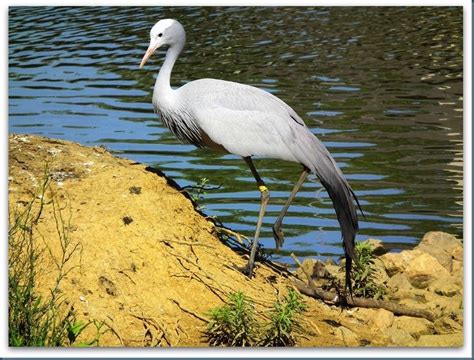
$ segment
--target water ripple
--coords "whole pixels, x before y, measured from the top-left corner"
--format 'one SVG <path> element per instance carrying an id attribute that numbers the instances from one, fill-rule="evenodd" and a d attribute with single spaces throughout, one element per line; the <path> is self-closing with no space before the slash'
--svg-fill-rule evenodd
<path id="1" fill-rule="evenodd" d="M 237 156 L 211 153 L 180 142 L 164 128 L 153 113 L 151 98 L 156 72 L 162 64 L 164 51 L 158 52 L 143 71 L 137 66 L 148 44 L 149 29 L 158 18 L 173 17 L 180 19 L 188 32 L 188 44 L 173 73 L 173 85 L 178 86 L 198 78 L 214 77 L 251 84 L 279 96 L 303 116 L 311 131 L 321 139 L 335 157 L 356 192 L 367 216 L 361 222 L 359 239 L 378 237 L 387 242 L 389 248 L 400 250 L 413 246 L 426 231 L 443 230 L 462 236 L 463 133 L 462 114 L 463 103 L 462 8 L 424 7 L 278 7 L 9 7 L 9 130 L 21 133 L 32 133 L 76 141 L 89 145 L 105 145 L 117 155 L 159 167 L 182 185 L 193 185 L 205 177 L 211 185 L 223 185 L 219 190 L 209 191 L 202 204 L 209 215 L 217 215 L 228 226 L 252 237 L 259 208 L 259 195 L 250 172 Z M 273 254 L 274 258 L 288 261 L 290 251 L 302 256 L 341 255 L 339 227 L 329 197 L 313 175 L 303 186 L 284 222 L 285 249 Z M 268 250 L 274 247 L 271 227 L 301 170 L 300 165 L 267 159 L 256 159 L 256 166 L 270 188 L 272 196 L 262 231 L 262 242 Z"/>

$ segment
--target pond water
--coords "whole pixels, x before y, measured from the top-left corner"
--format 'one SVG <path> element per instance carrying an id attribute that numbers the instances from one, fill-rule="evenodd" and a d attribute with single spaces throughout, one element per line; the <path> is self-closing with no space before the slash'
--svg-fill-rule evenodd
<path id="1" fill-rule="evenodd" d="M 425 232 L 433 230 L 447 231 L 462 238 L 463 204 L 463 38 L 462 8 L 365 7 L 287 7 L 9 7 L 9 132 L 36 134 L 79 142 L 88 146 L 104 145 L 117 155 L 158 167 L 182 186 L 193 185 L 207 177 L 209 186 L 221 186 L 216 190 L 209 190 L 201 203 L 207 215 L 216 215 L 227 226 L 249 236 L 253 234 L 259 210 L 259 195 L 250 171 L 240 157 L 214 153 L 180 142 L 158 121 L 151 104 L 154 80 L 164 58 L 161 50 L 140 71 L 138 65 L 149 43 L 149 30 L 158 19 L 177 18 L 187 30 L 187 45 L 173 71 L 172 82 L 175 87 L 198 78 L 211 77 L 251 84 L 277 95 L 293 107 L 334 156 L 359 198 L 366 216 L 361 222 L 358 240 L 374 237 L 383 239 L 393 251 L 413 247 Z M 290 252 L 300 256 L 337 256 L 342 254 L 340 231 L 330 199 L 313 175 L 299 193 L 284 222 L 286 240 L 283 250 L 273 254 L 273 259 L 291 262 Z M 254 163 L 270 189 L 272 195 L 262 230 L 262 245 L 270 252 L 274 246 L 271 227 L 300 172 L 300 165 L 269 159 L 256 159 Z"/>

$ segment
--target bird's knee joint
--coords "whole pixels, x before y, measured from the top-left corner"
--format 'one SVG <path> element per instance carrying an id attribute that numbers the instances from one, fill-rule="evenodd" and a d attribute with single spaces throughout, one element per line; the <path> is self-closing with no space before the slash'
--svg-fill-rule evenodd
<path id="1" fill-rule="evenodd" d="M 264 198 L 268 198 L 270 197 L 270 193 L 268 189 L 265 185 L 260 185 L 258 188 L 261 194 L 261 197 Z"/>

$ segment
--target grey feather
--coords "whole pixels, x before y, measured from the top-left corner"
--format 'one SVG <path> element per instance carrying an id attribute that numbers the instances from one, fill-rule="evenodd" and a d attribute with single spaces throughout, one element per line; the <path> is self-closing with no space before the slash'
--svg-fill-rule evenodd
<path id="1" fill-rule="evenodd" d="M 320 140 L 308 131 L 300 139 L 297 146 L 300 161 L 317 175 L 321 183 L 327 191 L 332 201 L 341 229 L 346 262 L 346 286 L 352 294 L 351 279 L 350 274 L 352 261 L 356 260 L 355 251 L 355 239 L 358 229 L 358 218 L 356 208 L 354 201 L 357 201 L 353 191 L 328 150 Z"/>
<path id="2" fill-rule="evenodd" d="M 169 109 L 162 109 L 156 108 L 155 111 L 160 117 L 164 125 L 180 140 L 184 142 L 188 142 L 198 147 L 204 147 L 202 131 L 196 123 L 194 118 L 186 110 L 178 109 L 172 111 Z"/>

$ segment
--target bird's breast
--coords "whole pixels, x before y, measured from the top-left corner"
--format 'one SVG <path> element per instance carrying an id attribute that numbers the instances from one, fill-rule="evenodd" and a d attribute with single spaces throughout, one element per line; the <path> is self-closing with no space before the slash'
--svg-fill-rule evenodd
<path id="1" fill-rule="evenodd" d="M 201 147 L 205 146 L 204 141 L 203 133 L 202 131 L 192 116 L 187 112 L 180 109 L 173 109 L 175 110 L 155 108 L 156 113 L 159 115 L 162 122 L 178 139 L 184 142 L 188 142 L 196 146 Z"/>

